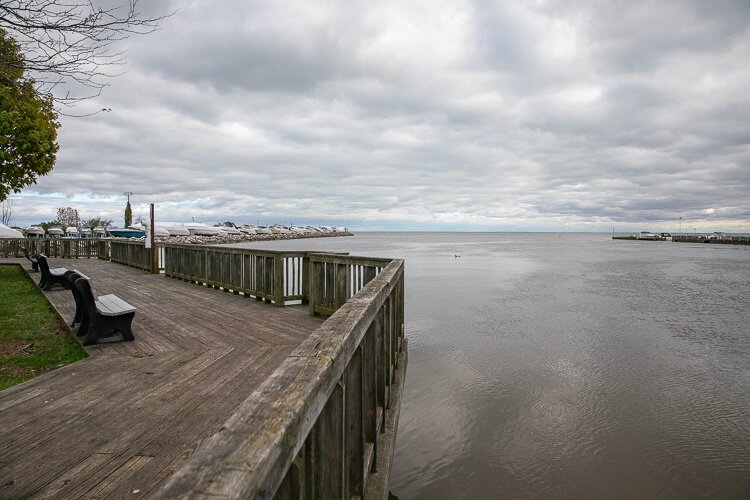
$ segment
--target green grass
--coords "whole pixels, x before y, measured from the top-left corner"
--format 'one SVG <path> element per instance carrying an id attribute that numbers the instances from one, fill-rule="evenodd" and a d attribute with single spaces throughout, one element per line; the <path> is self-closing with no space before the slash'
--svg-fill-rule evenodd
<path id="1" fill-rule="evenodd" d="M 0 265 L 0 390 L 22 382 L 59 367 L 69 364 L 86 357 L 86 352 L 55 313 L 46 299 L 36 285 L 29 280 L 20 267 L 13 265 Z"/>

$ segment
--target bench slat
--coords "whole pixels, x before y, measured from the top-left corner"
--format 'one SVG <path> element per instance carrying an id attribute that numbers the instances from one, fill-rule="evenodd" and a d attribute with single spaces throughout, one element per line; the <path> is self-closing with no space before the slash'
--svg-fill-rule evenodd
<path id="1" fill-rule="evenodd" d="M 130 312 L 136 311 L 136 308 L 115 295 L 111 294 L 99 298 L 95 303 L 99 312 L 104 315 L 113 316 Z"/>

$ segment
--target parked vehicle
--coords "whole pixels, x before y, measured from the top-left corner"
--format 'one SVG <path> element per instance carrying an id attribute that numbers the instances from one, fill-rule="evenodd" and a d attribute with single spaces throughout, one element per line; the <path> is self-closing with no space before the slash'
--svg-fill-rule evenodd
<path id="1" fill-rule="evenodd" d="M 641 240 L 660 240 L 661 236 L 658 234 L 647 231 L 642 231 L 636 235 L 636 239 Z"/>

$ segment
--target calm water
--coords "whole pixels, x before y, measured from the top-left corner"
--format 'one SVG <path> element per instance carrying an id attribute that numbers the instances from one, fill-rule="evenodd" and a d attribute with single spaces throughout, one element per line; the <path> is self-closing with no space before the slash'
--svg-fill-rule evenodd
<path id="1" fill-rule="evenodd" d="M 283 249 L 299 248 L 349 251 L 353 254 L 406 258 L 406 330 L 409 341 L 409 362 L 391 488 L 402 500 L 472 498 L 750 498 L 750 247 L 610 240 L 608 235 L 574 234 L 448 233 L 361 233 L 354 237 L 275 242 L 250 246 Z"/>

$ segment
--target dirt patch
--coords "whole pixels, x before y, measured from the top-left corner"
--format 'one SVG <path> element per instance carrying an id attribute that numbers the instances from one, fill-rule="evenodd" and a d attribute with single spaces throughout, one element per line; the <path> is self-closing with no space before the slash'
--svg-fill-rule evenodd
<path id="1" fill-rule="evenodd" d="M 25 356 L 30 355 L 29 349 L 34 345 L 33 342 L 18 341 L 20 342 L 9 342 L 0 344 L 0 357 L 12 355 L 21 355 Z"/>
<path id="2" fill-rule="evenodd" d="M 0 366 L 0 377 L 11 379 L 19 377 L 32 378 L 50 370 L 45 369 L 31 368 L 18 365 L 14 363 L 6 363 L 1 365 Z"/>

